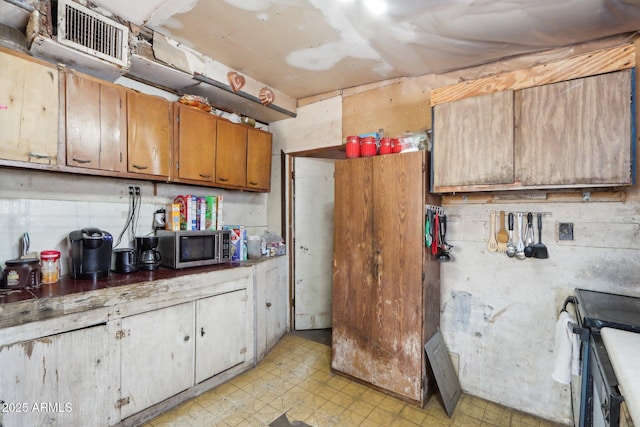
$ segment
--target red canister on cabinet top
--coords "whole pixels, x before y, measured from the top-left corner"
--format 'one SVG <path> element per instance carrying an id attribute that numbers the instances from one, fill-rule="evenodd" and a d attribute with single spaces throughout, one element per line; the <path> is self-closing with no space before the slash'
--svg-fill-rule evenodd
<path id="1" fill-rule="evenodd" d="M 392 139 L 390 138 L 382 138 L 380 141 L 380 145 L 379 149 L 378 154 L 383 155 L 392 153 Z"/>
<path id="2" fill-rule="evenodd" d="M 347 136 L 345 147 L 346 157 L 349 158 L 356 158 L 360 156 L 360 136 Z"/>
<path id="3" fill-rule="evenodd" d="M 375 137 L 363 137 L 360 142 L 360 155 L 363 157 L 375 156 L 377 154 L 376 139 Z"/>

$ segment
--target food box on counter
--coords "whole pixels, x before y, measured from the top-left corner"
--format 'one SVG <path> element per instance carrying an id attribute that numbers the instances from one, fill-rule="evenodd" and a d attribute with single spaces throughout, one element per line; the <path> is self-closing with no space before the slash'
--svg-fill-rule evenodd
<path id="1" fill-rule="evenodd" d="M 174 202 L 180 206 L 180 230 L 197 230 L 197 197 L 192 195 L 179 195 L 175 197 Z"/>
<path id="2" fill-rule="evenodd" d="M 180 205 L 176 203 L 170 203 L 166 204 L 165 211 L 165 229 L 171 231 L 179 231 L 181 222 Z"/>
<path id="3" fill-rule="evenodd" d="M 248 259 L 247 252 L 247 236 L 246 231 L 243 225 L 225 225 L 222 229 L 231 231 L 230 240 L 232 256 L 231 261 L 243 261 Z"/>
<path id="4" fill-rule="evenodd" d="M 218 196 L 206 196 L 205 199 L 206 206 L 205 223 L 205 230 L 217 230 L 218 203 Z"/>

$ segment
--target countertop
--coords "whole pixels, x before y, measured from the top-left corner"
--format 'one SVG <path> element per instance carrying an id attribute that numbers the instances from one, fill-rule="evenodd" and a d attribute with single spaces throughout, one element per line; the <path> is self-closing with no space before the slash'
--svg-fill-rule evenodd
<path id="1" fill-rule="evenodd" d="M 117 295 L 137 292 L 140 296 L 152 290 L 142 288 L 153 288 L 156 283 L 167 285 L 167 279 L 179 279 L 196 274 L 213 272 L 252 266 L 273 258 L 267 257 L 258 260 L 252 260 L 237 262 L 231 262 L 201 267 L 194 267 L 177 270 L 162 267 L 154 271 L 142 271 L 126 274 L 111 272 L 107 278 L 95 280 L 77 280 L 67 276 L 61 277 L 59 281 L 53 284 L 43 284 L 22 289 L 14 289 L 0 288 L 0 328 L 18 325 L 34 321 L 48 319 L 73 312 L 99 307 L 107 301 Z"/>
<path id="2" fill-rule="evenodd" d="M 606 349 L 614 369 L 615 374 L 619 384 L 620 391 L 626 402 L 632 419 L 635 425 L 640 425 L 640 356 L 640 333 L 636 333 L 612 328 L 602 328 L 600 332 Z"/>

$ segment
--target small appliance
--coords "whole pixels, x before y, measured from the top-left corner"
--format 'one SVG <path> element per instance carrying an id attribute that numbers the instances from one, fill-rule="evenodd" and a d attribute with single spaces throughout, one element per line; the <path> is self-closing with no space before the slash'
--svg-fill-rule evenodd
<path id="1" fill-rule="evenodd" d="M 123 273 L 125 274 L 135 272 L 139 270 L 138 258 L 138 254 L 136 249 L 130 248 L 121 248 L 113 250 L 111 270 L 118 273 Z"/>
<path id="2" fill-rule="evenodd" d="M 139 269 L 149 271 L 156 270 L 160 267 L 160 263 L 162 258 L 160 253 L 155 249 L 158 245 L 158 238 L 155 236 L 146 236 L 142 237 L 136 237 L 136 246 L 138 253 L 138 263 Z"/>
<path id="3" fill-rule="evenodd" d="M 209 265 L 227 262 L 231 262 L 230 230 L 173 231 L 161 230 L 157 230 L 156 234 L 158 238 L 158 250 L 162 256 L 162 265 L 173 269 Z"/>
<path id="4" fill-rule="evenodd" d="M 72 231 L 68 237 L 70 254 L 71 272 L 72 279 L 89 279 L 94 280 L 108 277 L 111 263 L 113 239 L 111 234 L 97 228 L 84 228 L 84 229 Z"/>

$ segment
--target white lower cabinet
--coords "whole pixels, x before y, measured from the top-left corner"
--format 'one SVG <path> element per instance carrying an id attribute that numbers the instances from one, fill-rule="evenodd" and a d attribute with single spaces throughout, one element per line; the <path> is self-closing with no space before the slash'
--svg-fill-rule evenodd
<path id="1" fill-rule="evenodd" d="M 0 425 L 4 427 L 52 425 L 63 426 L 96 426 L 114 423 L 109 417 L 109 408 L 107 404 L 116 393 L 114 386 L 110 380 L 109 336 L 106 325 L 99 325 L 20 342 L 0 347 Z"/>
<path id="2" fill-rule="evenodd" d="M 287 331 L 287 310 L 288 306 L 287 277 L 288 266 L 286 257 L 282 256 L 261 262 L 256 267 L 255 293 L 257 310 L 256 315 L 257 357 L 260 361 L 265 355 Z"/>
<path id="3" fill-rule="evenodd" d="M 195 304 L 190 302 L 122 318 L 121 325 L 121 396 L 120 402 L 122 419 L 147 408 L 192 386 L 193 382 L 195 341 L 194 336 Z"/>
<path id="4" fill-rule="evenodd" d="M 247 311 L 247 289 L 242 289 L 198 300 L 196 304 L 196 346 L 195 350 L 196 358 L 195 381 L 199 383 L 215 375 L 244 362 L 249 344 L 246 339 Z"/>

